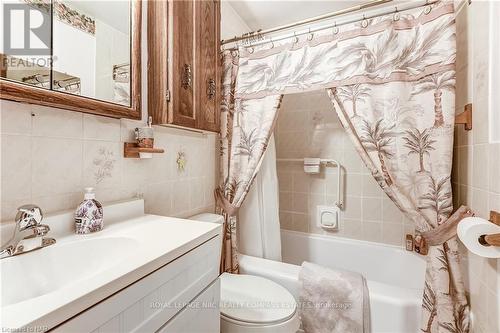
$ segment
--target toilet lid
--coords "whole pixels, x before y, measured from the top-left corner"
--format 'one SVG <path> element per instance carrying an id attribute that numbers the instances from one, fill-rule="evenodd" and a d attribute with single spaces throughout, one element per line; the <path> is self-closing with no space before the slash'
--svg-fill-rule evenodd
<path id="1" fill-rule="evenodd" d="M 293 296 L 282 286 L 270 280 L 260 277 L 248 275 L 223 273 L 220 277 L 221 285 L 221 304 L 220 306 L 221 314 L 232 319 L 243 322 L 259 324 L 281 322 L 288 320 L 295 314 L 296 308 L 296 302 Z"/>

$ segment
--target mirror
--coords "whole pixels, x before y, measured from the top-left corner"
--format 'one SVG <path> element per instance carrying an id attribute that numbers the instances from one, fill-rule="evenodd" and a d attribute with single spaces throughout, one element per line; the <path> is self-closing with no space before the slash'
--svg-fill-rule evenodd
<path id="1" fill-rule="evenodd" d="M 59 102 L 51 104 L 38 99 L 27 102 L 63 107 L 71 101 L 70 109 L 81 111 L 102 114 L 106 104 L 111 110 L 109 116 L 118 117 L 118 114 L 128 113 L 130 119 L 140 117 L 139 102 L 130 96 L 140 95 L 140 0 L 3 0 L 2 5 L 4 23 L 1 28 L 4 41 L 0 53 L 2 64 L 0 71 L 1 98 L 21 101 L 20 93 L 25 92 L 22 101 L 26 101 L 26 87 L 38 88 L 32 91 L 35 96 L 46 94 L 37 89 L 60 93 L 50 96 L 58 96 L 48 100 Z M 76 101 L 86 103 L 82 98 L 91 99 L 88 111 L 84 105 L 75 105 Z M 128 110 L 117 108 L 124 105 Z"/>
<path id="2" fill-rule="evenodd" d="M 62 75 L 54 75 L 53 87 L 67 86 L 68 80 L 73 87 L 65 92 L 129 106 L 130 98 L 130 1 L 100 1 L 60 0 L 53 3 L 53 70 Z M 61 76 L 68 75 L 69 79 Z"/>

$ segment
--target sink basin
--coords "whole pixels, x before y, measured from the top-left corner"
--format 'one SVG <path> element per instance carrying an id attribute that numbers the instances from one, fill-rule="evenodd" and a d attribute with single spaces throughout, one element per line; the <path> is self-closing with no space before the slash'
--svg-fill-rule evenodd
<path id="1" fill-rule="evenodd" d="M 50 233 L 46 236 L 55 238 L 57 242 L 50 246 L 20 255 L 0 260 L 1 284 L 1 304 L 0 327 L 10 331 L 32 331 L 34 327 L 43 327 L 49 330 L 132 284 L 221 233 L 221 226 L 217 224 L 144 214 L 144 201 L 140 199 L 119 202 L 104 206 L 105 226 L 102 231 L 87 235 L 74 235 L 74 212 L 68 211 L 45 217 L 43 222 L 51 227 Z M 14 227 L 12 224 L 2 224 L 0 228 L 3 234 L 11 235 Z"/>
<path id="2" fill-rule="evenodd" d="M 138 242 L 131 238 L 123 237 L 106 237 L 58 243 L 40 250 L 0 260 L 0 269 L 2 273 L 1 284 L 2 288 L 1 299 L 2 306 L 6 306 L 44 295 L 72 284 L 75 284 L 117 264 L 126 259 L 127 252 L 131 251 Z M 21 286 L 21 288 L 13 288 L 14 285 Z"/>

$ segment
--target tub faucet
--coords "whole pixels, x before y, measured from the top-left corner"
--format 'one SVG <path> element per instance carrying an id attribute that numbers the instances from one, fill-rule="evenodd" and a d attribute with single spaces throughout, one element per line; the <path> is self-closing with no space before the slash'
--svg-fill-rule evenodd
<path id="1" fill-rule="evenodd" d="M 25 205 L 18 208 L 17 214 L 15 218 L 15 228 L 14 233 L 10 240 L 1 246 L 0 253 L 0 259 L 28 252 L 54 244 L 56 241 L 52 238 L 43 237 L 51 230 L 48 225 L 40 224 L 43 218 L 43 214 L 41 208 L 35 205 Z"/>

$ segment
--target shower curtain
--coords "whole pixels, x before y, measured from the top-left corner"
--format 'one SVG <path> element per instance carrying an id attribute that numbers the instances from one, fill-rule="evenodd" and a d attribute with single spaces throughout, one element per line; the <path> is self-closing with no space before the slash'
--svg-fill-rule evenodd
<path id="1" fill-rule="evenodd" d="M 276 167 L 276 152 L 274 136 L 271 137 L 259 171 L 249 192 L 239 211 L 239 221 L 237 232 L 239 246 L 242 253 L 253 256 L 277 261 L 281 261 L 281 242 L 279 216 L 279 191 Z"/>
<path id="2" fill-rule="evenodd" d="M 237 209 L 241 204 L 258 169 L 277 114 L 276 109 L 283 94 L 324 89 L 328 91 L 338 115 L 362 159 L 385 192 L 415 225 L 417 232 L 428 232 L 446 222 L 452 211 L 451 173 L 454 115 L 455 59 L 456 47 L 453 2 L 438 2 L 427 6 L 346 25 L 292 42 L 286 41 L 255 47 L 240 47 L 238 52 L 225 53 L 226 77 L 224 88 L 225 101 L 222 106 L 223 118 L 223 183 L 218 191 L 219 205 L 227 215 L 225 256 L 237 262 L 235 231 Z M 461 276 L 459 252 L 455 238 L 443 244 L 430 248 L 427 258 L 427 267 L 422 306 L 422 332 L 469 332 L 469 309 Z M 246 161 L 239 151 L 250 142 L 260 142 L 257 150 L 251 150 Z"/>

